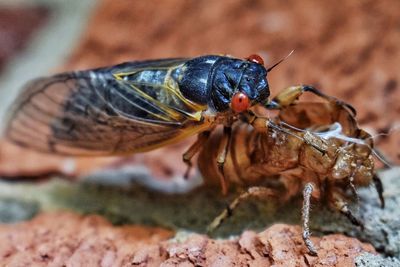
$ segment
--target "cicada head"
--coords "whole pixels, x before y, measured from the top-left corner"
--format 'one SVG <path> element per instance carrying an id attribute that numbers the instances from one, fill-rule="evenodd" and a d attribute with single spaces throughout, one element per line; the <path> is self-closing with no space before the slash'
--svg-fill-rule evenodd
<path id="1" fill-rule="evenodd" d="M 210 91 L 209 105 L 215 108 L 216 111 L 221 112 L 230 109 L 236 113 L 239 113 L 247 110 L 253 105 L 266 103 L 270 94 L 267 79 L 267 71 L 260 61 L 257 61 L 253 59 L 243 60 L 231 58 L 223 58 L 218 61 L 214 67 L 214 71 Z"/>
<path id="2" fill-rule="evenodd" d="M 231 110 L 237 113 L 245 111 L 255 104 L 265 104 L 270 94 L 266 75 L 267 71 L 263 64 L 262 59 L 258 56 L 252 56 L 245 60 L 222 56 L 211 55 L 194 58 L 185 63 L 180 72 L 178 82 L 180 90 L 184 97 L 191 101 L 200 104 L 205 105 L 210 109 L 217 112 L 223 112 Z"/>

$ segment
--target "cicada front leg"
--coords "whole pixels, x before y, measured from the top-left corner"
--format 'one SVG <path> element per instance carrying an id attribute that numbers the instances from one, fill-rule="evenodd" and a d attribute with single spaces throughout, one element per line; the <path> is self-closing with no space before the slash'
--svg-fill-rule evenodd
<path id="1" fill-rule="evenodd" d="M 184 175 L 184 178 L 188 178 L 192 165 L 191 159 L 201 150 L 204 144 L 209 138 L 216 125 L 224 125 L 223 135 L 220 141 L 217 156 L 216 161 L 218 168 L 220 181 L 223 195 L 226 195 L 228 191 L 228 182 L 225 176 L 224 171 L 224 166 L 226 158 L 229 152 L 229 148 L 231 144 L 232 128 L 233 121 L 231 117 L 224 117 L 226 116 L 216 117 L 208 114 L 203 116 L 203 119 L 207 121 L 211 125 L 208 129 L 204 131 L 199 134 L 197 140 L 189 148 L 183 155 L 183 162 L 187 165 L 187 169 Z"/>
<path id="2" fill-rule="evenodd" d="M 267 109 L 281 109 L 289 106 L 295 102 L 304 92 L 309 92 L 328 101 L 346 109 L 350 111 L 353 116 L 357 115 L 356 114 L 356 110 L 351 105 L 336 98 L 325 94 L 320 91 L 312 86 L 308 85 L 300 85 L 296 86 L 292 86 L 287 88 L 282 91 L 270 101 L 267 105 Z"/>
<path id="3" fill-rule="evenodd" d="M 225 162 L 227 156 L 231 141 L 232 134 L 232 130 L 231 126 L 224 126 L 223 134 L 220 145 L 218 150 L 217 163 L 220 176 L 220 182 L 222 190 L 222 195 L 226 195 L 228 191 L 228 182 L 225 176 L 224 170 L 224 166 Z"/>
<path id="4" fill-rule="evenodd" d="M 208 139 L 210 135 L 211 131 L 207 130 L 207 131 L 202 132 L 198 135 L 197 139 L 182 156 L 183 162 L 187 165 L 187 169 L 184 175 L 184 179 L 188 179 L 192 165 L 192 158 L 200 151 L 203 146 L 203 145 Z"/>

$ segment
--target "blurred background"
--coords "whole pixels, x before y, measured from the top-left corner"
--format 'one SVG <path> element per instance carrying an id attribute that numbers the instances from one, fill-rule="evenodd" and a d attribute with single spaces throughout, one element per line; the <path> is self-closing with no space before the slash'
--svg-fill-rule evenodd
<path id="1" fill-rule="evenodd" d="M 268 67 L 295 50 L 292 55 L 269 74 L 270 94 L 274 95 L 287 86 L 298 84 L 312 84 L 324 92 L 346 101 L 355 107 L 359 124 L 376 137 L 376 146 L 393 162 L 400 163 L 400 93 L 399 89 L 400 73 L 400 0 L 375 1 L 371 0 L 355 1 L 283 0 L 233 0 L 229 1 L 183 0 L 160 1 L 156 0 L 86 0 L 82 1 L 50 0 L 0 0 L 0 128 L 4 128 L 7 108 L 26 81 L 39 76 L 63 71 L 108 66 L 126 61 L 146 59 L 176 57 L 193 57 L 206 54 L 229 54 L 243 59 L 253 53 L 261 54 Z M 105 166 L 120 166 L 125 163 L 113 158 L 65 158 L 54 155 L 44 155 L 22 149 L 0 139 L 0 176 L 11 181 L 20 178 L 37 178 L 61 174 L 73 178 Z M 126 163 L 148 166 L 142 173 L 169 176 L 182 174 L 184 170 L 180 157 L 190 141 L 127 159 Z M 0 221 L 11 221 L 32 216 L 39 208 L 28 201 L 28 209 L 12 209 L 8 196 L 30 196 L 42 204 L 50 199 L 44 192 L 23 188 L 11 189 L 10 183 L 0 183 Z M 99 205 L 109 199 L 108 194 L 84 202 L 73 202 L 75 210 L 94 203 L 93 210 L 110 212 Z M 150 209 L 141 210 L 127 200 L 122 207 L 116 200 L 113 212 L 124 212 L 123 207 L 139 214 Z M 52 191 L 54 201 L 66 196 L 65 189 Z M 209 222 L 208 216 L 204 221 Z"/>

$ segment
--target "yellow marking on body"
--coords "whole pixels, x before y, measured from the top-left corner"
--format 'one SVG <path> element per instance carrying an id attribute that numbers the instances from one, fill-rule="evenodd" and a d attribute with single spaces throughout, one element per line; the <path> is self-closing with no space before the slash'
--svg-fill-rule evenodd
<path id="1" fill-rule="evenodd" d="M 172 121 L 171 119 L 178 121 L 182 121 L 182 113 L 189 118 L 196 121 L 200 121 L 202 117 L 201 112 L 207 108 L 207 105 L 200 105 L 193 102 L 184 97 L 181 93 L 179 89 L 169 86 L 170 81 L 173 81 L 178 88 L 175 80 L 171 78 L 172 71 L 181 66 L 179 65 L 175 67 L 155 68 L 145 68 L 137 70 L 132 72 L 120 73 L 112 74 L 117 80 L 122 81 L 124 76 L 132 75 L 146 70 L 168 70 L 165 77 L 164 82 L 162 86 L 172 93 L 187 106 L 195 112 L 194 114 L 192 113 L 183 111 L 179 112 L 173 109 L 161 102 L 145 93 L 134 85 L 130 85 L 133 89 L 143 97 L 148 100 L 157 105 L 161 110 L 167 114 L 170 118 L 157 114 L 147 111 L 152 115 L 160 119 L 167 121 Z M 155 85 L 149 83 L 149 87 Z M 146 83 L 142 83 L 140 84 L 146 85 Z"/>
<path id="2" fill-rule="evenodd" d="M 130 86 L 135 89 L 135 91 L 139 93 L 141 96 L 150 101 L 156 104 L 158 108 L 159 108 L 165 112 L 169 116 L 175 120 L 180 121 L 181 119 L 181 114 L 174 110 L 170 108 L 166 105 L 159 101 L 153 98 L 139 89 L 139 88 L 133 85 Z M 164 117 L 164 116 L 156 114 L 154 114 L 158 117 Z M 167 121 L 171 121 L 171 120 L 167 118 Z"/>
<path id="3" fill-rule="evenodd" d="M 165 116 L 148 111 L 147 112 L 155 117 L 165 121 L 172 121 L 171 118 L 177 121 L 180 121 L 181 117 L 181 115 L 177 112 L 169 108 L 168 107 L 157 100 L 151 97 L 147 94 L 140 90 L 140 89 L 133 85 L 129 84 L 131 88 L 132 88 L 139 94 L 146 99 L 154 103 L 170 117 L 165 117 Z M 114 76 L 117 80 L 122 81 L 123 81 L 122 74 L 114 74 Z"/>
<path id="4" fill-rule="evenodd" d="M 127 76 L 135 74 L 143 71 L 154 70 L 168 70 L 172 68 L 173 69 L 180 67 L 183 64 L 181 64 L 174 67 L 156 67 L 158 68 L 152 67 L 136 69 L 135 71 L 128 72 L 124 72 L 114 73 L 113 76 L 119 79 L 122 79 L 123 76 Z"/>

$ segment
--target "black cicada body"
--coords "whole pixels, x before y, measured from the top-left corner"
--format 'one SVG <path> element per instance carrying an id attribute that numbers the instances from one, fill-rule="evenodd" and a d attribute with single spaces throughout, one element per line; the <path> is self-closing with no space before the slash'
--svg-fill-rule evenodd
<path id="1" fill-rule="evenodd" d="M 221 56 L 210 55 L 195 58 L 167 59 L 136 62 L 129 62 L 114 66 L 89 70 L 64 73 L 31 81 L 13 105 L 6 133 L 7 137 L 17 144 L 46 152 L 74 155 L 102 155 L 125 154 L 146 151 L 180 140 L 185 137 L 209 130 L 215 126 L 215 122 L 205 119 L 205 115 L 214 117 L 227 116 L 244 111 L 256 104 L 266 104 L 269 94 L 268 84 L 266 78 L 267 71 L 255 57 L 244 60 Z"/>

